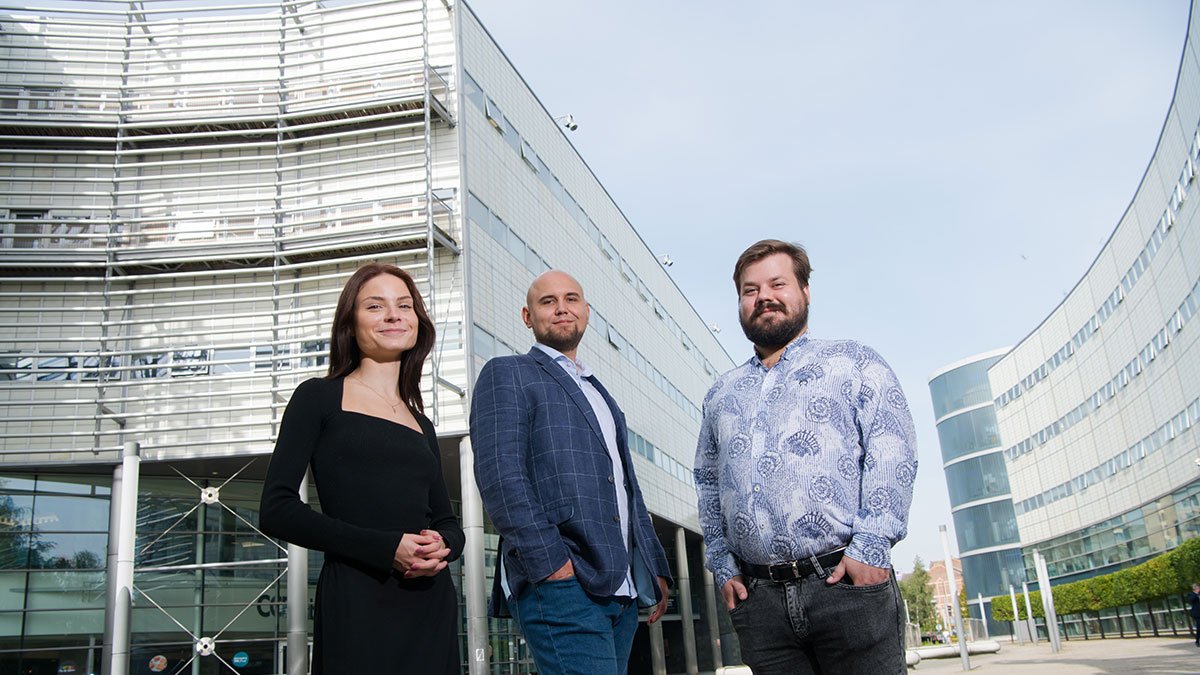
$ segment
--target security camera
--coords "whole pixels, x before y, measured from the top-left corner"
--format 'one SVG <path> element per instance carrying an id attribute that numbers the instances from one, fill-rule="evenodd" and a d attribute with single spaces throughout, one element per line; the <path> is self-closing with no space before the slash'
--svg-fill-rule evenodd
<path id="1" fill-rule="evenodd" d="M 561 118 L 564 127 L 570 131 L 574 131 L 578 129 L 578 124 L 574 120 L 572 115 L 569 114 L 562 118 Z"/>

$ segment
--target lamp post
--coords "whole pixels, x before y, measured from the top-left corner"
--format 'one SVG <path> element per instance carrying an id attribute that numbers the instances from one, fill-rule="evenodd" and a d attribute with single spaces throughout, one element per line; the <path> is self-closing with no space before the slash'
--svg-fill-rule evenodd
<path id="1" fill-rule="evenodd" d="M 944 551 L 949 598 L 953 613 L 953 619 L 958 634 L 960 658 L 962 663 L 962 668 L 965 672 L 970 670 L 970 663 L 963 625 L 961 610 L 958 601 L 955 579 L 948 539 L 946 525 L 940 525 L 939 529 Z"/>

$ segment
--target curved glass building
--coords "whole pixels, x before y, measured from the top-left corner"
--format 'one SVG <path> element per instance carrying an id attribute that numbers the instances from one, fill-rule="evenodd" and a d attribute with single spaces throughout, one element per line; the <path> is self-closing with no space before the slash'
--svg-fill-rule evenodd
<path id="1" fill-rule="evenodd" d="M 1031 579 L 1033 548 L 1045 556 L 1054 583 L 1095 576 L 1139 563 L 1200 533 L 1200 430 L 1200 189 L 1196 174 L 1200 167 L 1200 14 L 1194 1 L 1176 87 L 1156 148 L 1130 204 L 1087 272 L 1050 316 L 988 370 L 1014 509 Z"/>
<path id="2" fill-rule="evenodd" d="M 1011 624 L 992 622 L 990 610 L 991 597 L 1008 594 L 1010 584 L 1018 588 L 1025 579 L 1020 538 L 987 371 L 1009 351 L 1005 349 L 974 356 L 935 371 L 929 381 L 955 530 L 971 617 L 987 617 L 990 633 L 1009 633 Z"/>

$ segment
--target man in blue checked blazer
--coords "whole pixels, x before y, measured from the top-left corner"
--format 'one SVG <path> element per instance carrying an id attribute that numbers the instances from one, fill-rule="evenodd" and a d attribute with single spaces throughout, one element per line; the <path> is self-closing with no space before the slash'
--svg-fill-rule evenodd
<path id="1" fill-rule="evenodd" d="M 624 675 L 638 621 L 638 606 L 654 607 L 648 621 L 658 621 L 665 609 L 670 576 L 663 548 L 656 537 L 632 467 L 623 412 L 601 384 L 575 356 L 591 314 L 578 281 L 554 269 L 539 276 L 530 287 L 522 317 L 537 341 L 528 354 L 493 358 L 482 368 L 473 393 L 470 420 L 475 474 L 485 507 L 502 538 L 493 591 L 492 615 L 516 618 L 541 674 Z"/>

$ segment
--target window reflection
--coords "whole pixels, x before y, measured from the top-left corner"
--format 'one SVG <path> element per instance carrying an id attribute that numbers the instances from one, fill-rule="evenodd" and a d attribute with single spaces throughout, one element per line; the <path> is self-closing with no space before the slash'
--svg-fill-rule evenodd
<path id="1" fill-rule="evenodd" d="M 941 375 L 930 382 L 935 418 L 939 418 L 956 410 L 991 401 L 992 396 L 986 371 L 1002 357 L 997 356 L 960 367 Z"/>
<path id="2" fill-rule="evenodd" d="M 1000 438 L 994 410 L 991 406 L 960 414 L 942 421 L 937 426 L 940 444 L 944 461 L 948 461 L 956 457 L 982 450 L 1000 446 Z"/>

